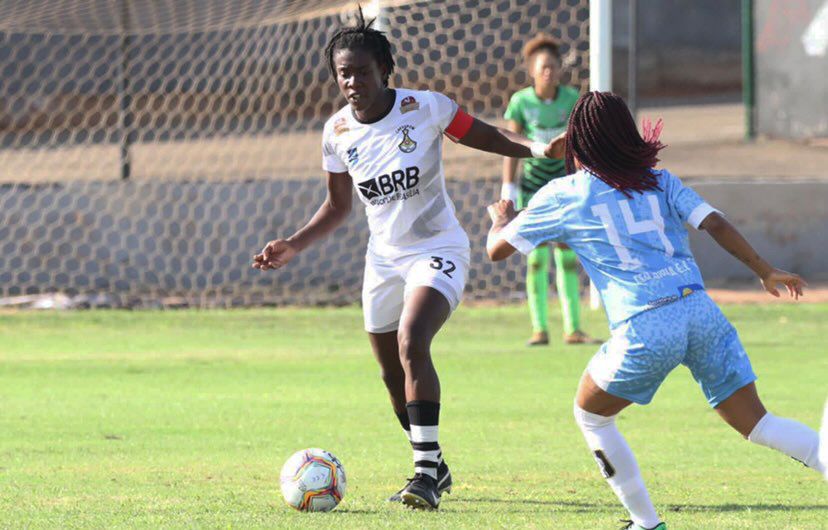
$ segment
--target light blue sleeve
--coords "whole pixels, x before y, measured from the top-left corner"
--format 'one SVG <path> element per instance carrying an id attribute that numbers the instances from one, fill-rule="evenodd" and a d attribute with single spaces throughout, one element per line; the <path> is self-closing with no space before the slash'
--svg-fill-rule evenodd
<path id="1" fill-rule="evenodd" d="M 685 187 L 679 178 L 664 170 L 662 173 L 664 179 L 666 196 L 668 204 L 683 222 L 687 223 L 697 229 L 707 216 L 714 212 L 719 212 L 705 201 L 696 191 L 689 187 Z"/>
<path id="2" fill-rule="evenodd" d="M 539 191 L 530 201 L 526 208 L 508 225 L 500 233 L 500 237 L 522 253 L 526 255 L 539 245 L 546 242 L 559 240 L 563 234 L 562 208 L 554 194 Z"/>

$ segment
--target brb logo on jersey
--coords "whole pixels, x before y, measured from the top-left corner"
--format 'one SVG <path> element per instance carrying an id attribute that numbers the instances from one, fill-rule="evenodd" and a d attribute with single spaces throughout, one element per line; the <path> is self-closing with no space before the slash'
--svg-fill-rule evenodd
<path id="1" fill-rule="evenodd" d="M 411 166 L 401 170 L 397 170 L 357 184 L 361 194 L 374 205 L 380 204 L 384 204 L 391 201 L 405 199 L 418 194 L 419 190 L 414 189 L 419 182 L 419 168 L 415 166 Z"/>
<path id="2" fill-rule="evenodd" d="M 411 139 L 409 135 L 409 131 L 415 129 L 415 127 L 411 125 L 403 125 L 396 130 L 397 133 L 403 133 L 403 139 L 398 146 L 401 151 L 405 153 L 410 153 L 414 151 L 417 146 L 417 142 Z"/>

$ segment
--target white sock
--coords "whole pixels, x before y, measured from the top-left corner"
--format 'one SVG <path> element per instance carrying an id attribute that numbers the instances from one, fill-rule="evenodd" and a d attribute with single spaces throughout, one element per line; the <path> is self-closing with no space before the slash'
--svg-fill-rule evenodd
<path id="1" fill-rule="evenodd" d="M 820 443 L 819 458 L 826 479 L 828 479 L 828 401 L 826 403 L 820 435 Z"/>
<path id="2" fill-rule="evenodd" d="M 656 527 L 660 522 L 640 473 L 635 457 L 627 443 L 615 425 L 615 416 L 606 417 L 590 413 L 575 405 L 574 412 L 576 421 L 581 429 L 588 445 L 605 478 L 619 499 L 629 512 L 633 522 L 644 528 Z"/>
<path id="3" fill-rule="evenodd" d="M 413 450 L 415 473 L 427 475 L 438 481 L 437 473 L 442 456 L 438 440 L 440 403 L 424 400 L 413 400 L 406 404 L 410 422 L 411 432 L 411 445 Z"/>
<path id="4" fill-rule="evenodd" d="M 403 430 L 406 435 L 409 442 L 413 441 L 412 437 L 411 430 Z M 443 458 L 441 450 L 440 450 L 438 454 L 437 453 L 438 464 L 442 464 L 443 462 Z"/>
<path id="5" fill-rule="evenodd" d="M 428 475 L 437 480 L 437 471 L 439 463 L 442 459 L 442 454 L 438 442 L 438 426 L 426 426 L 412 425 L 412 433 L 411 444 L 413 449 L 413 453 L 415 468 L 415 472 Z"/>
<path id="6" fill-rule="evenodd" d="M 796 421 L 790 419 L 777 417 L 768 412 L 756 425 L 749 435 L 748 440 L 757 444 L 775 449 L 793 458 L 807 466 L 825 474 L 825 469 L 818 459 L 819 447 L 819 434 L 812 429 Z"/>

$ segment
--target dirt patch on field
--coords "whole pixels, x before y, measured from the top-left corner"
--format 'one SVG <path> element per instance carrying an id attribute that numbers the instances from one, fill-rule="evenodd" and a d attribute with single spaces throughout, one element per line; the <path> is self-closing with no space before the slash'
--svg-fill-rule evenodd
<path id="1" fill-rule="evenodd" d="M 828 284 L 823 283 L 806 288 L 804 296 L 797 301 L 790 298 L 784 290 L 780 291 L 781 296 L 776 298 L 762 290 L 758 283 L 754 285 L 741 284 L 731 288 L 711 287 L 706 289 L 713 300 L 720 304 L 731 304 L 800 303 L 828 303 Z M 512 304 L 525 304 L 525 296 L 515 296 L 512 300 L 494 299 L 472 300 L 464 300 L 463 305 L 474 307 L 495 307 Z M 586 295 L 582 293 L 583 304 L 589 304 Z"/>
<path id="2" fill-rule="evenodd" d="M 781 297 L 775 298 L 757 286 L 756 288 L 722 289 L 708 289 L 708 293 L 716 302 L 721 304 L 768 303 L 824 303 L 828 302 L 828 286 L 823 285 L 821 286 L 805 288 L 804 296 L 800 298 L 798 302 L 790 298 L 785 291 L 780 291 Z"/>

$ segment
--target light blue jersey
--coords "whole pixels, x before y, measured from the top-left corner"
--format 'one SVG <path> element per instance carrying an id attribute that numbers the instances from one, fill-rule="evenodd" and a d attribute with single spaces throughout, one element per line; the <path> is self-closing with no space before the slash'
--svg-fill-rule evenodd
<path id="1" fill-rule="evenodd" d="M 552 241 L 566 243 L 576 252 L 582 264 L 599 291 L 612 328 L 641 312 L 670 303 L 694 291 L 703 289 L 702 278 L 689 246 L 685 222 L 697 227 L 714 209 L 693 190 L 683 186 L 680 180 L 666 170 L 657 171 L 660 189 L 643 193 L 633 192 L 629 198 L 585 170 L 551 181 L 537 192 L 524 211 L 501 232 L 501 236 L 524 255 L 544 242 Z"/>
<path id="2" fill-rule="evenodd" d="M 715 407 L 756 378 L 736 331 L 704 291 L 701 275 L 689 247 L 685 222 L 697 228 L 714 209 L 696 193 L 667 171 L 657 171 L 660 189 L 626 196 L 585 171 L 552 181 L 537 193 L 522 213 L 500 233 L 503 238 L 524 254 L 545 241 L 563 242 L 572 247 L 600 292 L 611 326 L 611 336 L 589 363 L 588 372 L 595 383 L 609 393 L 640 404 L 649 403 L 666 376 L 680 363 L 688 367 L 711 405 Z"/>

